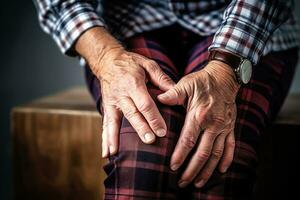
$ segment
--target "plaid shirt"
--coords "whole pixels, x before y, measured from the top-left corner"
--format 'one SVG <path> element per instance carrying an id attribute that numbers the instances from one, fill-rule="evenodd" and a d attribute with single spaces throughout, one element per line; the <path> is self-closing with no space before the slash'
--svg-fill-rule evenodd
<path id="1" fill-rule="evenodd" d="M 235 0 L 231 1 L 225 0 L 206 0 L 198 1 L 188 0 L 185 1 L 175 0 L 78 0 L 35 0 L 37 8 L 39 12 L 39 21 L 44 31 L 51 34 L 63 53 L 70 55 L 76 55 L 72 47 L 78 38 L 82 33 L 90 28 L 97 26 L 104 26 L 115 36 L 121 40 L 139 33 L 178 23 L 184 27 L 200 35 L 205 36 L 214 34 L 214 39 L 209 49 L 218 48 L 222 48 L 249 59 L 256 64 L 261 56 L 266 54 L 271 51 L 279 51 L 298 46 L 299 42 L 299 37 L 297 32 L 300 32 L 299 26 L 296 23 L 292 13 L 293 2 L 288 0 Z"/>

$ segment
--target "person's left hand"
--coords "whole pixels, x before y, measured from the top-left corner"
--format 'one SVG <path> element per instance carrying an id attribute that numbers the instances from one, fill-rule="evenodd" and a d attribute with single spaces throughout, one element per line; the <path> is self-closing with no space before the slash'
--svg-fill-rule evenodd
<path id="1" fill-rule="evenodd" d="M 164 93 L 158 96 L 158 100 L 162 103 L 169 105 L 182 105 L 186 107 L 187 112 L 184 125 L 181 132 L 178 142 L 172 155 L 170 164 L 172 170 L 177 170 L 183 163 L 193 148 L 196 148 L 181 178 L 178 183 L 180 187 L 184 187 L 193 181 L 196 187 L 202 187 L 210 177 L 218 164 L 220 172 L 225 172 L 230 165 L 233 159 L 234 149 L 235 145 L 234 130 L 236 115 L 236 110 L 235 99 L 240 85 L 236 81 L 232 69 L 227 65 L 218 61 L 210 61 L 204 69 L 185 76 L 171 89 Z"/>

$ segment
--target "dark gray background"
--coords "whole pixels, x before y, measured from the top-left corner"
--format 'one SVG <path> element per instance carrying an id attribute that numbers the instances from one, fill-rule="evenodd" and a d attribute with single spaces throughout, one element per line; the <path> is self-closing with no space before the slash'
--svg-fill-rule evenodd
<path id="1" fill-rule="evenodd" d="M 0 200 L 12 199 L 12 183 L 11 144 L 9 130 L 9 114 L 12 107 L 29 101 L 35 98 L 55 92 L 76 85 L 84 85 L 83 72 L 76 59 L 68 58 L 60 53 L 56 45 L 49 36 L 43 33 L 39 27 L 35 10 L 32 1 L 16 0 L 17 4 L 11 1 L 7 1 L 3 4 L 1 0 L 0 25 L 0 41 L 1 39 L 0 48 L 1 63 L 0 71 L 0 158 Z"/>
<path id="2" fill-rule="evenodd" d="M 83 72 L 76 59 L 69 58 L 61 54 L 55 44 L 50 37 L 43 33 L 39 27 L 35 10 L 32 1 L 17 1 L 1 0 L 0 15 L 0 57 L 1 55 L 0 74 L 0 200 L 12 199 L 12 175 L 11 152 L 11 144 L 9 130 L 9 114 L 12 107 L 29 101 L 35 98 L 77 85 L 84 85 Z M 292 88 L 291 92 L 296 93 L 300 92 L 300 66 L 298 68 Z M 295 11 L 300 19 L 300 2 L 297 0 Z"/>

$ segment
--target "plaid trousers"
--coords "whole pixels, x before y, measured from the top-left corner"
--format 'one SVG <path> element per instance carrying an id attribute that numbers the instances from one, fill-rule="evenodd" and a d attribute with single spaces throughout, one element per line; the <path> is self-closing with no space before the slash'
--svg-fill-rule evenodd
<path id="1" fill-rule="evenodd" d="M 204 187 L 200 189 L 196 188 L 191 184 L 183 189 L 178 187 L 178 181 L 184 169 L 184 165 L 176 172 L 172 171 L 169 166 L 171 156 L 178 139 L 185 117 L 185 109 L 180 106 L 168 106 L 160 104 L 155 98 L 161 91 L 148 82 L 148 90 L 156 103 L 168 127 L 167 135 L 162 138 L 157 138 L 156 142 L 150 145 L 142 143 L 137 134 L 127 120 L 123 118 L 121 124 L 119 150 L 116 156 L 110 156 L 108 164 L 104 168 L 107 174 L 105 182 L 105 199 L 193 199 L 210 200 L 233 199 L 244 200 L 253 198 L 253 190 L 256 174 L 256 167 L 258 163 L 258 151 L 262 135 L 264 130 L 276 116 L 288 92 L 293 76 L 297 60 L 297 48 L 279 52 L 272 52 L 261 58 L 260 62 L 253 68 L 253 75 L 250 83 L 241 87 L 236 98 L 237 110 L 237 118 L 235 128 L 236 147 L 233 162 L 227 172 L 223 174 L 216 170 Z M 208 63 L 208 48 L 212 41 L 213 36 L 203 37 L 199 36 L 177 25 L 168 27 L 140 34 L 130 38 L 123 42 L 127 49 L 145 56 L 156 61 L 164 72 L 176 82 L 185 75 L 202 69 Z M 101 113 L 101 88 L 97 80 L 86 66 L 86 78 L 88 86 L 97 103 L 97 107 Z"/>

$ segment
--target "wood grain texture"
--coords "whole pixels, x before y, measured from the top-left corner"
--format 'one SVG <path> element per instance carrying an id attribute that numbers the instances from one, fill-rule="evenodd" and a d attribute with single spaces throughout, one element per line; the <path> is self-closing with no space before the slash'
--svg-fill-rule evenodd
<path id="1" fill-rule="evenodd" d="M 101 159 L 101 139 L 100 135 L 101 131 L 101 117 L 97 112 L 94 104 L 92 100 L 84 89 L 76 89 L 50 97 L 44 98 L 29 104 L 13 109 L 11 118 L 12 122 L 14 161 L 15 191 L 15 199 L 53 199 L 57 200 L 64 199 L 84 199 L 95 200 L 101 199 L 103 192 L 103 181 L 105 177 L 102 167 L 105 161 Z"/>

